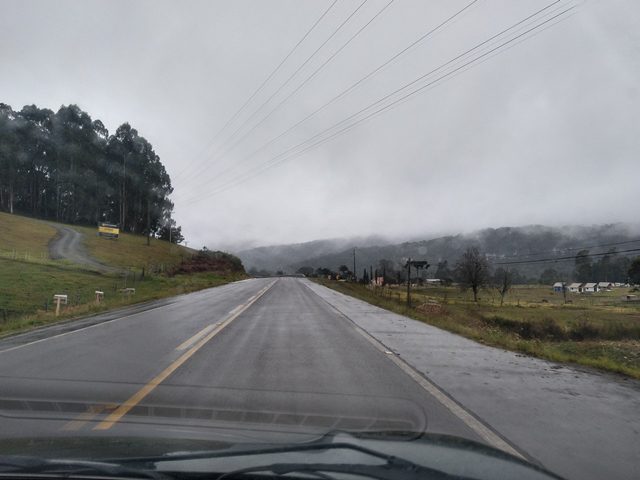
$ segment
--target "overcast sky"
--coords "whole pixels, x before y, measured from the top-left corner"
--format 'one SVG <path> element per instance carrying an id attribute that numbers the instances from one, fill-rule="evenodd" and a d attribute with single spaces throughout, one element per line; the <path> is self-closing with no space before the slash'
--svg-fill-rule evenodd
<path id="1" fill-rule="evenodd" d="M 74 102 L 113 131 L 127 121 L 152 143 L 174 182 L 175 217 L 192 247 L 253 243 L 261 245 L 370 234 L 404 238 L 493 227 L 538 223 L 556 225 L 639 221 L 640 189 L 640 4 L 637 0 L 561 1 L 494 41 L 504 42 L 573 5 L 577 8 L 490 55 L 478 57 L 500 43 L 488 43 L 455 62 L 451 59 L 554 2 L 550 0 L 479 0 L 380 71 L 274 142 L 270 142 L 470 3 L 466 0 L 394 0 L 348 0 L 304 1 L 27 1 L 0 1 L 0 100 L 19 110 L 26 103 L 54 109 Z M 325 136 L 303 143 L 397 89 L 444 64 L 448 65 L 413 85 L 414 90 L 442 78 L 388 110 L 299 155 L 283 156 L 282 152 L 296 153 Z M 239 115 L 233 116 L 327 10 L 326 14 Z M 375 19 L 298 90 L 299 86 L 376 15 Z M 410 89 L 378 105 L 385 106 Z"/>

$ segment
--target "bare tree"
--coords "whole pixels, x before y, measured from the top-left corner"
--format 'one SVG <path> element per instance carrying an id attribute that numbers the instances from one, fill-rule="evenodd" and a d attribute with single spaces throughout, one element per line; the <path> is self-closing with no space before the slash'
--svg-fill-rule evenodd
<path id="1" fill-rule="evenodd" d="M 504 302 L 504 298 L 511 288 L 512 284 L 512 276 L 508 270 L 503 270 L 499 278 L 495 279 L 500 281 L 498 282 L 496 287 L 500 295 L 501 300 L 500 301 L 500 306 L 502 307 Z"/>
<path id="2" fill-rule="evenodd" d="M 485 287 L 489 278 L 489 270 L 486 258 L 481 254 L 477 248 L 468 248 L 462 256 L 456 265 L 456 273 L 460 284 L 463 289 L 470 288 L 473 292 L 474 298 L 474 302 L 478 301 L 478 293 L 481 288 Z"/>

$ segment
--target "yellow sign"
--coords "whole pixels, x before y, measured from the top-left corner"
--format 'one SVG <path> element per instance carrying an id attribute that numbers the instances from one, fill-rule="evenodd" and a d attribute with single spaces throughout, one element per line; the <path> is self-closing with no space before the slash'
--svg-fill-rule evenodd
<path id="1" fill-rule="evenodd" d="M 100 224 L 98 228 L 98 235 L 113 238 L 118 238 L 119 234 L 119 229 L 117 226 L 113 225 L 104 224 Z"/>

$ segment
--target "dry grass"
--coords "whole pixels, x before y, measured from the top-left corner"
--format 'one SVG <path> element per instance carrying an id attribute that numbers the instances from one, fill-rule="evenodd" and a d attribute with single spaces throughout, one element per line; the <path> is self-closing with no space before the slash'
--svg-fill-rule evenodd
<path id="1" fill-rule="evenodd" d="M 484 292 L 478 305 L 473 302 L 471 295 L 454 287 L 426 287 L 413 292 L 413 309 L 406 306 L 406 289 L 398 287 L 372 290 L 361 285 L 323 280 L 318 280 L 324 285 L 381 307 L 484 343 L 556 361 L 581 364 L 640 378 L 640 304 L 622 301 L 622 297 L 629 289 L 622 289 L 588 297 L 573 296 L 574 302 L 565 305 L 561 295 L 553 294 L 547 287 L 533 286 L 515 287 L 504 306 L 499 307 L 499 299 L 490 291 Z"/>

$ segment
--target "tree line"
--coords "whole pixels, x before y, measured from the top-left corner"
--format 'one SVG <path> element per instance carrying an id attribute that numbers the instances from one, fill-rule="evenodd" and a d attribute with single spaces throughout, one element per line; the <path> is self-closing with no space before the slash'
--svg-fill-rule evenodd
<path id="1" fill-rule="evenodd" d="M 100 120 L 94 120 L 76 105 L 61 106 L 57 112 L 30 104 L 15 112 L 8 104 L 0 103 L 0 210 L 73 224 L 94 224 L 101 222 L 118 224 L 123 231 L 159 236 L 177 242 L 182 240 L 181 232 L 171 217 L 173 205 L 169 197 L 173 190 L 169 176 L 150 142 L 128 123 L 121 124 L 112 135 Z"/>
<path id="2" fill-rule="evenodd" d="M 546 269 L 539 279 L 528 279 L 520 274 L 517 269 L 500 267 L 492 269 L 487 257 L 474 247 L 467 249 L 452 268 L 445 259 L 437 264 L 434 276 L 445 285 L 458 284 L 461 288 L 472 290 L 475 302 L 481 289 L 496 288 L 501 297 L 501 304 L 513 284 L 540 283 L 550 285 L 556 282 L 565 282 L 569 280 L 552 268 Z M 595 260 L 586 249 L 579 251 L 575 258 L 575 269 L 572 278 L 580 282 L 599 282 L 604 281 L 640 284 L 640 257 L 633 259 L 619 254 L 615 248 Z M 381 281 L 382 284 L 399 284 L 407 281 L 409 270 L 388 259 L 383 259 L 378 262 L 375 272 L 371 266 L 368 273 L 366 268 L 359 279 L 361 283 L 368 283 L 372 280 Z M 353 274 L 346 265 L 341 265 L 337 272 L 324 268 L 301 267 L 296 273 L 312 276 L 349 279 L 354 279 Z M 412 276 L 410 280 L 420 282 L 421 278 Z"/>

